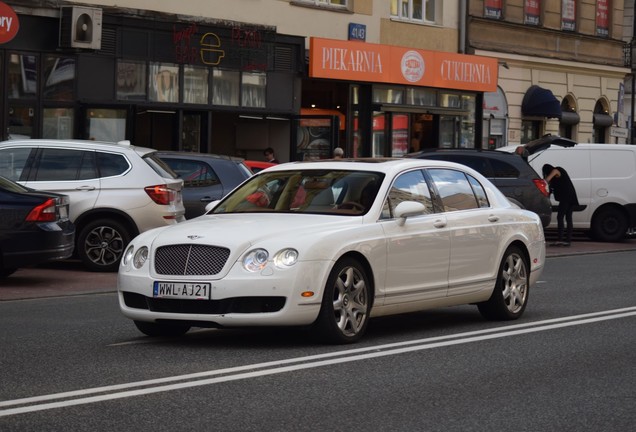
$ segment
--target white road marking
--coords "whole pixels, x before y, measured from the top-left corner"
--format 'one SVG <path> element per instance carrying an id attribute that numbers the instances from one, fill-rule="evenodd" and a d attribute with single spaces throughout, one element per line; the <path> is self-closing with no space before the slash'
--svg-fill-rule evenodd
<path id="1" fill-rule="evenodd" d="M 5 401 L 0 402 L 0 417 L 99 402 L 195 387 L 289 372 L 418 351 L 519 335 L 636 316 L 636 307 L 619 309 L 508 326 L 450 335 L 347 350 L 310 356 L 286 359 L 222 369 L 136 382 L 73 391 Z M 1 409 L 1 408 L 22 405 L 14 408 Z"/>

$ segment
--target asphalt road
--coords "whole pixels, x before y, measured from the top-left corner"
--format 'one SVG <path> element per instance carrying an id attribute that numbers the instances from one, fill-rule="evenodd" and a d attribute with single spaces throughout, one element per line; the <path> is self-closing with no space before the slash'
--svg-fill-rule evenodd
<path id="1" fill-rule="evenodd" d="M 636 422 L 636 380 L 634 334 L 636 330 L 636 251 L 552 256 L 538 285 L 531 291 L 529 307 L 520 321 L 501 323 L 483 321 L 473 305 L 372 320 L 365 340 L 353 346 L 320 345 L 304 330 L 198 330 L 180 339 L 145 338 L 117 310 L 116 297 L 112 292 L 0 302 L 0 431 L 99 431 L 126 430 L 181 431 L 295 431 L 299 430 L 396 431 L 622 431 L 631 430 Z"/>

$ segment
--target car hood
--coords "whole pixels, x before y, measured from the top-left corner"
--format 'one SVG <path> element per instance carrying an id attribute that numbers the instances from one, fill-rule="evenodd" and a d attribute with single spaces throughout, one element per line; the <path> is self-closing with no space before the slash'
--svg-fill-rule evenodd
<path id="1" fill-rule="evenodd" d="M 195 243 L 227 247 L 233 250 L 241 250 L 253 245 L 267 243 L 284 243 L 288 246 L 298 247 L 312 235 L 324 235 L 362 224 L 362 217 L 347 217 L 300 214 L 262 214 L 247 213 L 243 214 L 230 214 L 204 215 L 169 227 L 156 232 L 153 241 L 153 248 L 172 244 Z"/>
<path id="2" fill-rule="evenodd" d="M 558 145 L 564 147 L 571 147 L 576 146 L 577 142 L 570 139 L 554 135 L 546 135 L 540 138 L 529 142 L 524 145 L 525 149 L 527 150 L 529 155 L 533 155 L 543 151 L 550 147 L 552 145 Z"/>

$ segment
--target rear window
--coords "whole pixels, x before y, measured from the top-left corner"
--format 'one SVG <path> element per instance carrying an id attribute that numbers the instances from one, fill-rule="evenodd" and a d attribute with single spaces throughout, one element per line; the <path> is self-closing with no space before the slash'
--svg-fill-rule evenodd
<path id="1" fill-rule="evenodd" d="M 520 174 L 518 169 L 512 165 L 506 162 L 495 159 L 491 159 L 491 163 L 493 171 L 494 171 L 493 176 L 495 178 L 518 178 Z"/>
<path id="2" fill-rule="evenodd" d="M 210 165 L 202 161 L 188 159 L 170 158 L 165 156 L 161 158 L 166 164 L 184 180 L 184 186 L 189 187 L 205 187 L 215 185 L 220 183 L 218 176 Z"/>
<path id="3" fill-rule="evenodd" d="M 176 179 L 180 177 L 162 160 L 157 156 L 156 152 L 150 152 L 143 156 L 142 159 L 159 175 L 164 178 L 169 178 Z"/>

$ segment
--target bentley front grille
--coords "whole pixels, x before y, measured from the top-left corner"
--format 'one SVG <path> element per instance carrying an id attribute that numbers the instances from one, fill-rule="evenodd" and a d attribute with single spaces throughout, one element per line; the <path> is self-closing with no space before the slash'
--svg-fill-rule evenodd
<path id="1" fill-rule="evenodd" d="M 215 246 L 188 244 L 164 246 L 157 249 L 154 264 L 156 273 L 163 275 L 216 275 L 222 270 L 230 254 L 230 250 L 226 248 Z"/>

